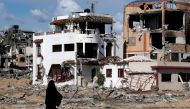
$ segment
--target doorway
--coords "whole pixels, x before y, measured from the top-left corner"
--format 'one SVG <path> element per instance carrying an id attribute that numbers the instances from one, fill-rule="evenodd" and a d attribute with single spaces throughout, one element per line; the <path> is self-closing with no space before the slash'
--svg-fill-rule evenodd
<path id="1" fill-rule="evenodd" d="M 93 81 L 93 80 L 96 75 L 96 69 L 94 68 L 92 70 L 91 77 L 92 83 Z"/>

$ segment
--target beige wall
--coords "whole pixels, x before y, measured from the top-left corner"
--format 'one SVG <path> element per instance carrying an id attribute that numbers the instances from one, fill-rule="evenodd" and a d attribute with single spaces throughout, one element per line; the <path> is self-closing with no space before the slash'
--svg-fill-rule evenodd
<path id="1" fill-rule="evenodd" d="M 128 42 L 128 38 L 131 37 L 135 37 L 136 44 L 132 46 L 127 46 L 124 51 L 125 51 L 124 54 L 125 55 L 127 56 L 127 53 L 131 54 L 136 53 L 150 52 L 151 48 L 151 43 L 150 32 L 144 31 L 141 38 L 141 41 L 139 41 L 138 37 L 137 32 L 129 28 L 129 24 L 128 19 L 129 21 L 129 15 L 132 14 L 136 14 L 147 13 L 151 12 L 151 13 L 161 12 L 161 9 L 141 10 L 143 9 L 139 8 L 140 5 L 143 5 L 143 3 L 140 3 L 138 4 L 134 4 L 126 5 L 124 9 L 123 30 L 123 41 L 126 42 L 124 41 Z M 185 45 L 186 40 L 185 35 L 186 35 L 184 31 L 170 31 L 168 30 L 164 32 L 166 37 L 170 36 L 177 37 L 177 42 L 176 40 L 177 45 L 172 45 L 171 47 L 174 52 L 178 51 L 175 49 L 182 50 L 184 52 L 184 50 L 186 50 L 185 52 L 189 52 L 190 51 L 188 45 Z M 177 9 L 184 11 L 183 9 L 186 9 L 188 5 L 189 6 L 190 6 L 190 4 L 178 3 L 180 5 L 177 5 Z M 186 23 L 185 25 L 189 24 L 190 15 L 189 12 L 185 12 L 187 13 L 187 18 Z M 148 4 L 146 3 L 144 3 L 144 4 Z M 159 31 L 160 33 L 162 32 L 160 31 Z M 168 10 L 170 10 L 169 8 Z M 184 47 L 185 46 L 187 47 Z M 179 48 L 181 49 L 178 49 Z"/>
<path id="2" fill-rule="evenodd" d="M 131 30 L 130 28 L 129 37 L 135 37 L 135 45 L 129 45 L 127 49 L 127 52 L 149 52 L 150 50 L 150 34 L 145 32 L 143 32 L 141 37 L 138 36 L 136 32 L 131 32 Z"/>
<path id="3" fill-rule="evenodd" d="M 135 31 L 130 28 L 129 27 L 128 25 L 129 21 L 128 23 L 129 18 L 129 14 L 134 13 L 139 13 L 144 12 L 138 7 L 125 7 L 124 14 L 123 29 L 124 33 L 123 36 L 124 34 L 123 39 L 125 43 L 125 41 L 128 42 L 128 37 L 134 37 L 135 39 L 135 45 L 127 45 L 127 49 L 126 47 L 127 51 L 125 52 L 129 53 L 134 52 L 149 52 L 150 50 L 150 33 L 148 32 L 142 32 L 142 35 L 139 39 L 139 36 L 138 36 L 136 31 Z"/>
<path id="4" fill-rule="evenodd" d="M 158 87 L 159 85 L 159 90 L 183 90 L 183 88 L 181 82 L 178 82 L 178 74 L 176 73 L 171 75 L 171 82 L 161 82 L 162 78 L 161 79 L 161 75 L 159 72 L 159 83 Z"/>
<path id="5" fill-rule="evenodd" d="M 146 72 L 150 73 L 151 72 L 155 72 L 153 71 L 152 70 L 151 66 L 156 66 L 157 64 L 157 62 L 155 61 L 152 62 L 129 62 L 128 66 L 129 64 L 129 69 L 133 72 L 144 72 L 142 73 Z"/>

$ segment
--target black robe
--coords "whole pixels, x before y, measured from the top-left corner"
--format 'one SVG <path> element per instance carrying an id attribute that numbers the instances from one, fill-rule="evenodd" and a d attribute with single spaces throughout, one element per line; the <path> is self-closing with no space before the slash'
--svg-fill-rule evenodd
<path id="1" fill-rule="evenodd" d="M 56 88 L 53 80 L 50 80 L 50 83 L 49 81 L 48 86 L 46 90 L 46 98 L 45 99 L 46 109 L 56 109 L 56 105 L 58 107 L 61 103 L 61 101 L 63 97 L 57 90 Z"/>

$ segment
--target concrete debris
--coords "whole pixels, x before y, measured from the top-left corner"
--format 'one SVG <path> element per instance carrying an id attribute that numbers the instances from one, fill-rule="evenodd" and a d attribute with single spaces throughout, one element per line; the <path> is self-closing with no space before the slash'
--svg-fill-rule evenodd
<path id="1" fill-rule="evenodd" d="M 178 90 L 177 92 L 171 91 L 140 91 L 140 92 L 129 90 L 111 88 L 113 89 L 105 88 L 99 88 L 95 89 L 91 88 L 79 87 L 66 85 L 66 86 L 61 87 L 57 87 L 58 90 L 63 96 L 62 102 L 59 109 L 63 108 L 70 109 L 76 108 L 83 109 L 91 108 L 89 109 L 100 109 L 111 108 L 109 109 L 117 108 L 118 105 L 124 105 L 126 104 L 130 106 L 136 106 L 137 103 L 141 108 L 143 104 L 151 105 L 149 104 L 167 103 L 176 103 L 180 101 L 182 101 L 189 98 L 190 96 L 190 92 L 186 91 L 179 92 Z M 0 87 L 0 109 L 3 108 L 1 105 L 6 106 L 20 105 L 22 109 L 22 106 L 26 105 L 30 106 L 36 104 L 34 108 L 44 108 L 45 106 L 44 102 L 46 93 L 46 86 L 36 85 L 29 85 L 31 84 L 17 86 L 10 83 L 9 86 L 2 87 L 3 83 Z M 6 83 L 5 81 L 1 81 L 5 79 L 0 79 L 0 82 Z M 12 77 L 10 81 L 13 81 Z M 15 80 L 20 81 L 22 80 L 19 80 L 15 79 Z M 7 107 L 5 109 L 9 108 L 10 109 L 11 108 Z M 25 81 L 22 83 L 26 83 Z"/>
<path id="2" fill-rule="evenodd" d="M 0 77 L 14 78 L 19 79 L 28 77 L 27 78 L 31 77 L 30 76 L 30 72 L 26 70 L 0 70 Z"/>
<path id="3" fill-rule="evenodd" d="M 186 97 L 185 96 L 184 94 L 174 93 L 158 92 L 156 93 L 150 92 L 147 95 L 146 92 L 140 92 L 130 93 L 126 93 L 126 91 L 124 90 L 118 89 L 114 89 L 116 90 L 109 90 L 111 91 L 106 90 L 103 95 L 99 96 L 102 98 L 106 98 L 105 97 L 103 97 L 105 93 L 105 95 L 107 95 L 106 97 L 107 100 L 113 99 L 114 100 L 120 100 L 127 103 L 148 103 L 165 102 L 174 102 L 182 99 Z M 108 93 L 108 96 L 107 94 L 106 93 Z"/>
<path id="4" fill-rule="evenodd" d="M 85 98 L 76 98 L 69 100 L 71 99 L 64 99 L 62 100 L 63 104 L 70 103 L 77 103 L 88 102 L 94 105 L 95 105 L 94 100 L 93 98 L 89 98 L 83 97 Z"/>
<path id="5" fill-rule="evenodd" d="M 16 104 L 17 103 L 17 99 L 15 98 L 13 98 L 5 96 L 0 96 L 0 103 L 5 104 Z"/>

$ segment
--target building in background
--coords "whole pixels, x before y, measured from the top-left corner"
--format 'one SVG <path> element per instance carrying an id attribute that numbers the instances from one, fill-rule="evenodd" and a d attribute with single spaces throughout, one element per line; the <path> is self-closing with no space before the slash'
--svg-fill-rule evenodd
<path id="1" fill-rule="evenodd" d="M 124 11 L 124 34 L 123 39 L 124 37 L 124 42 L 123 46 L 124 48 L 124 52 L 123 57 L 125 58 L 133 56 L 144 56 L 156 61 L 158 63 L 152 66 L 152 69 L 157 71 L 158 75 L 158 87 L 162 90 L 183 90 L 183 82 L 189 82 L 190 78 L 190 14 L 189 10 L 190 5 L 189 3 L 170 0 L 137 0 L 130 3 L 125 6 Z"/>
<path id="2" fill-rule="evenodd" d="M 32 65 L 32 49 L 33 41 L 32 37 L 34 32 L 30 31 L 22 30 L 19 28 L 19 25 L 13 25 L 13 26 L 7 29 L 0 31 L 2 32 L 1 37 L 1 46 L 3 53 L 1 53 L 1 59 L 0 64 L 1 68 L 11 68 L 22 69 L 26 69 L 30 66 Z"/>

